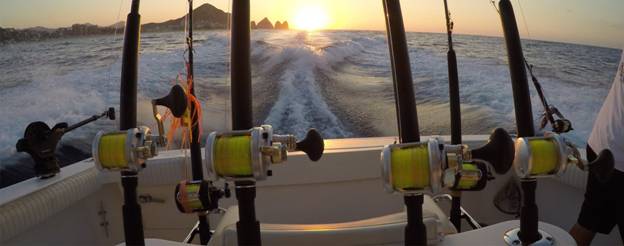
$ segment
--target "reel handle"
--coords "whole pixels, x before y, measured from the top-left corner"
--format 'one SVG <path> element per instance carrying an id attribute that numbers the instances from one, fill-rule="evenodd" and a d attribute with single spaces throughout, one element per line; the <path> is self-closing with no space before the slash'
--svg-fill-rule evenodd
<path id="1" fill-rule="evenodd" d="M 186 95 L 186 93 L 183 88 L 179 85 L 172 86 L 170 93 L 166 96 L 158 99 L 152 100 L 153 105 L 163 106 L 169 108 L 174 116 L 178 118 L 182 117 L 186 110 L 188 105 L 188 101 Z"/>
<path id="2" fill-rule="evenodd" d="M 306 137 L 302 140 L 296 143 L 296 150 L 305 152 L 310 160 L 317 162 L 322 157 L 324 150 L 324 141 L 321 135 L 316 129 L 312 128 L 307 132 Z"/>
<path id="3" fill-rule="evenodd" d="M 64 133 L 65 132 L 66 133 L 72 131 L 85 125 L 105 117 L 111 120 L 115 120 L 115 109 L 112 107 L 109 108 L 100 115 L 94 115 L 91 117 L 78 123 L 65 127 Z"/>
<path id="4" fill-rule="evenodd" d="M 515 153 L 514 146 L 514 142 L 508 132 L 501 128 L 497 128 L 490 136 L 488 143 L 480 148 L 471 151 L 472 159 L 480 160 L 488 162 L 494 169 L 497 174 L 505 174 L 512 166 Z"/>
<path id="5" fill-rule="evenodd" d="M 614 159 L 613 155 L 611 151 L 607 149 L 601 151 L 595 160 L 587 164 L 591 173 L 593 173 L 598 180 L 603 183 L 607 182 L 609 180 L 614 169 Z"/>

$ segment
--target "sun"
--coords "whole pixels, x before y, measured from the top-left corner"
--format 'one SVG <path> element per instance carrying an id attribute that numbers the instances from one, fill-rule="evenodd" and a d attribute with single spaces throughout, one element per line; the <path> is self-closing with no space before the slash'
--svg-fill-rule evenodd
<path id="1" fill-rule="evenodd" d="M 330 20 L 325 10 L 318 6 L 301 6 L 296 12 L 294 16 L 293 23 L 294 27 L 297 29 L 312 31 L 327 28 Z"/>

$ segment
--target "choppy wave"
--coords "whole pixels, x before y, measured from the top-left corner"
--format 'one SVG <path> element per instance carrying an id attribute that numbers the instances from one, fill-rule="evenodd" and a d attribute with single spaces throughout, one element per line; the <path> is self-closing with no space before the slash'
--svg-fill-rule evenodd
<path id="1" fill-rule="evenodd" d="M 280 132 L 303 135 L 308 128 L 318 128 L 326 138 L 379 136 L 396 134 L 396 119 L 389 59 L 385 33 L 334 31 L 308 33 L 293 31 L 255 31 L 252 35 L 252 53 L 254 118 L 257 124 L 268 123 Z M 3 114 L 0 120 L 0 177 L 3 183 L 8 182 L 7 173 L 17 166 L 24 172 L 32 165 L 26 154 L 16 153 L 14 146 L 28 124 L 33 121 L 43 121 L 51 125 L 60 122 L 74 123 L 119 103 L 121 35 L 4 45 L 0 49 L 0 108 Z M 574 124 L 576 131 L 568 136 L 581 144 L 586 139 L 615 73 L 620 51 L 596 47 L 536 41 L 525 41 L 525 52 L 528 60 L 536 66 L 535 70 L 551 103 L 557 106 Z M 462 102 L 464 134 L 484 134 L 496 127 L 514 128 L 514 118 L 511 88 L 504 45 L 501 38 L 456 35 Z M 448 92 L 445 36 L 440 34 L 408 33 L 408 38 L 421 131 L 423 135 L 449 133 Z M 227 32 L 196 32 L 196 89 L 204 110 L 203 132 L 229 128 L 229 42 Z M 139 123 L 154 127 L 148 100 L 166 94 L 178 75 L 183 75 L 185 47 L 183 33 L 144 34 L 141 49 L 139 92 Z M 101 121 L 66 135 L 62 143 L 62 162 L 70 163 L 89 155 L 89 145 L 97 130 L 114 130 L 117 122 Z M 541 111 L 537 96 L 533 95 L 535 119 Z"/>

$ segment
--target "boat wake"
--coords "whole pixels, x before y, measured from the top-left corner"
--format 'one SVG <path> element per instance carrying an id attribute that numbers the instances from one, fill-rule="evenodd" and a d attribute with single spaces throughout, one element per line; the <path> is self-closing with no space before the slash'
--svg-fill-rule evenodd
<path id="1" fill-rule="evenodd" d="M 328 54 L 321 49 L 307 42 L 307 33 L 299 33 L 292 39 L 284 40 L 281 45 L 273 45 L 259 41 L 254 42 L 252 62 L 256 71 L 254 79 L 258 80 L 255 84 L 260 94 L 266 94 L 254 98 L 271 98 L 260 103 L 267 109 L 260 109 L 259 119 L 264 119 L 264 123 L 273 125 L 278 132 L 291 133 L 303 136 L 308 128 L 315 128 L 321 131 L 325 138 L 341 138 L 355 136 L 341 121 L 327 102 L 322 92 L 320 81 L 328 79 L 325 74 L 332 71 L 332 67 L 342 61 Z"/>
<path id="2" fill-rule="evenodd" d="M 302 137 L 308 128 L 317 128 L 325 138 L 363 137 L 396 135 L 397 129 L 391 72 L 385 33 L 366 31 L 324 31 L 314 32 L 257 30 L 252 33 L 253 102 L 255 125 L 270 124 L 280 133 L 292 133 Z M 0 48 L 0 109 L 3 113 L 0 123 L 0 188 L 31 176 L 32 162 L 26 154 L 16 153 L 15 144 L 31 121 L 43 121 L 50 125 L 60 122 L 75 123 L 119 103 L 121 36 L 66 39 L 4 45 Z M 538 41 L 525 41 L 526 58 L 533 63 L 550 102 L 555 105 L 574 123 L 575 132 L 567 135 L 581 145 L 588 136 L 599 108 L 610 87 L 620 54 L 620 50 Z M 513 131 L 514 121 L 511 87 L 503 41 L 499 38 L 456 35 L 462 102 L 462 124 L 464 134 L 486 134 L 498 126 Z M 408 33 L 407 37 L 422 135 L 440 135 L 450 133 L 449 117 L 445 34 Z M 222 31 L 196 32 L 195 85 L 204 113 L 203 123 L 204 135 L 211 131 L 230 129 L 229 33 Z M 155 128 L 148 99 L 166 95 L 178 75 L 184 75 L 184 33 L 146 33 L 141 48 L 139 91 L 139 124 Z M 115 130 L 117 122 L 98 121 L 65 136 L 58 153 L 64 165 L 89 157 L 92 139 L 99 130 Z M 535 119 L 541 110 L 537 95 L 533 95 Z"/>

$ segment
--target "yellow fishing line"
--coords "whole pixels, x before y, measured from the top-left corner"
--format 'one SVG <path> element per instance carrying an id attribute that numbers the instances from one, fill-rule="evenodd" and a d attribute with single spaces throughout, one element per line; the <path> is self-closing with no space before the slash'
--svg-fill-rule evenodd
<path id="1" fill-rule="evenodd" d="M 417 146 L 400 149 L 395 149 L 391 151 L 392 179 L 393 185 L 396 189 L 409 190 L 418 190 L 423 189 L 429 186 L 429 154 L 427 145 L 420 146 Z"/>
<path id="2" fill-rule="evenodd" d="M 217 137 L 213 154 L 214 154 L 215 168 L 216 173 L 221 176 L 230 177 L 244 177 L 253 175 L 251 155 L 251 136 L 227 136 L 225 137 Z"/>
<path id="3" fill-rule="evenodd" d="M 558 152 L 557 146 L 553 141 L 549 140 L 535 139 L 537 140 L 529 140 L 529 144 L 531 152 L 531 161 L 532 165 L 531 174 L 534 175 L 543 175 L 550 174 L 554 172 L 557 166 L 559 153 Z"/>
<path id="4" fill-rule="evenodd" d="M 476 186 L 478 182 L 480 179 L 479 170 L 476 165 L 468 163 L 464 163 L 462 166 L 462 175 L 458 184 L 457 188 L 462 189 L 470 189 Z M 470 175 L 473 174 L 475 175 Z"/>
<path id="5" fill-rule="evenodd" d="M 203 209 L 203 205 L 199 197 L 200 184 L 188 184 L 187 183 L 185 192 L 187 193 L 187 201 L 185 201 L 186 205 L 187 206 L 193 210 L 199 209 Z"/>
<path id="6" fill-rule="evenodd" d="M 126 143 L 127 133 L 123 133 L 103 135 L 100 140 L 98 152 L 98 156 L 102 167 L 109 169 L 122 169 L 128 167 L 128 163 L 125 149 L 126 147 Z"/>

